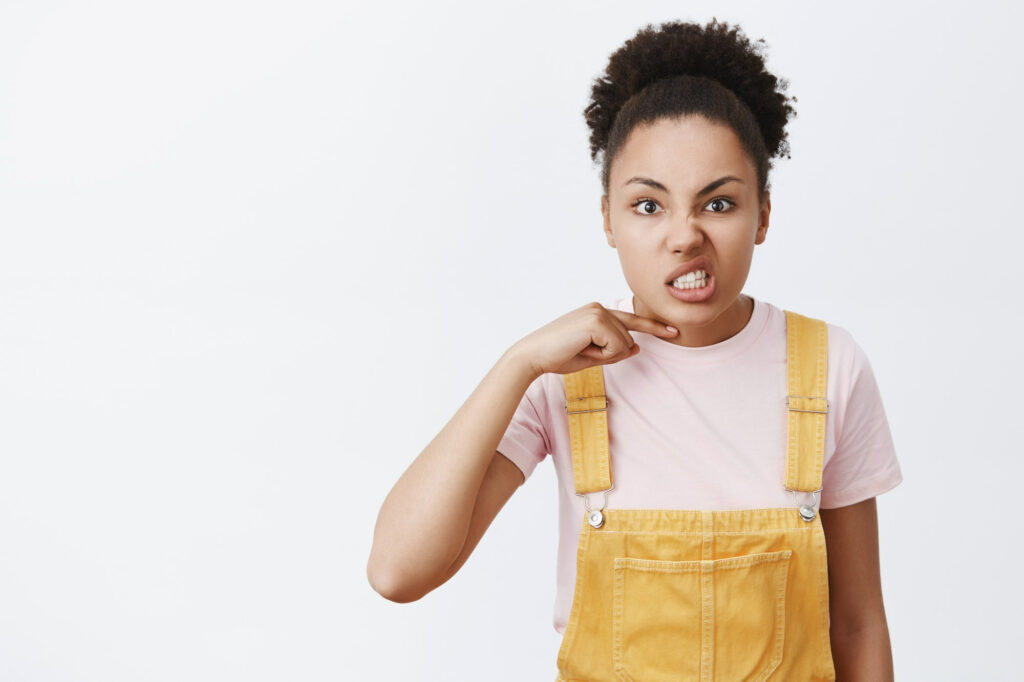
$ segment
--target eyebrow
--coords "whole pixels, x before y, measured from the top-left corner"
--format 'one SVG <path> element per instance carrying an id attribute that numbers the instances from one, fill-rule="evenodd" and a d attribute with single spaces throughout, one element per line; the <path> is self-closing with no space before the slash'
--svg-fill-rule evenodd
<path id="1" fill-rule="evenodd" d="M 743 183 L 743 179 L 730 175 L 726 175 L 710 183 L 696 194 L 700 197 L 713 191 L 725 183 L 732 181 Z M 633 183 L 646 185 L 671 195 L 671 193 L 666 186 L 659 182 L 650 178 L 640 176 L 636 176 L 627 181 L 623 186 Z"/>

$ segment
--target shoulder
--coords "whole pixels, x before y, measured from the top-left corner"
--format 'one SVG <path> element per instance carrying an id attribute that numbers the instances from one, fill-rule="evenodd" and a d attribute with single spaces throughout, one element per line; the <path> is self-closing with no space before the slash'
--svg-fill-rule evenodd
<path id="1" fill-rule="evenodd" d="M 822 317 L 800 313 L 790 310 L 784 310 L 768 304 L 772 308 L 784 319 L 786 312 L 795 313 L 817 322 L 823 322 L 826 328 L 828 359 L 830 374 L 839 372 L 849 376 L 858 368 L 867 363 L 867 355 L 852 333 L 845 327 Z M 786 322 L 782 322 L 783 328 Z"/>
<path id="2" fill-rule="evenodd" d="M 829 365 L 832 370 L 852 380 L 862 373 L 871 369 L 870 362 L 867 354 L 862 346 L 848 329 L 835 323 L 827 323 L 829 341 L 828 346 L 830 358 Z"/>
<path id="3" fill-rule="evenodd" d="M 848 393 L 859 376 L 871 372 L 871 365 L 867 354 L 852 332 L 845 326 L 816 315 L 810 315 L 780 308 L 768 304 L 781 319 L 779 332 L 785 339 L 786 312 L 794 313 L 825 324 L 827 339 L 827 359 L 829 382 L 829 393 L 835 395 L 837 387 L 840 393 Z"/>
<path id="4" fill-rule="evenodd" d="M 883 410 L 880 392 L 868 354 L 848 328 L 834 323 L 827 323 L 829 337 L 828 346 L 828 393 L 836 403 L 835 425 L 840 433 L 846 431 L 850 425 L 862 420 L 875 421 Z"/>

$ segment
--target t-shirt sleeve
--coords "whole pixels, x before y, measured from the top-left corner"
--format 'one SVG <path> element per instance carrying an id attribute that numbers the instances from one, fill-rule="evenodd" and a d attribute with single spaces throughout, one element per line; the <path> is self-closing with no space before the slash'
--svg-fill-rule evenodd
<path id="1" fill-rule="evenodd" d="M 545 375 L 542 374 L 531 383 L 520 402 L 506 431 L 498 445 L 497 450 L 521 469 L 525 478 L 529 478 L 536 467 L 550 452 L 550 443 L 547 432 L 547 425 L 542 415 L 547 414 L 546 408 Z"/>
<path id="2" fill-rule="evenodd" d="M 847 334 L 847 340 L 853 351 L 846 407 L 836 435 L 836 449 L 824 468 L 820 508 L 836 508 L 860 502 L 890 490 L 902 481 L 901 469 L 896 456 L 890 429 L 880 393 L 869 359 L 857 343 Z"/>

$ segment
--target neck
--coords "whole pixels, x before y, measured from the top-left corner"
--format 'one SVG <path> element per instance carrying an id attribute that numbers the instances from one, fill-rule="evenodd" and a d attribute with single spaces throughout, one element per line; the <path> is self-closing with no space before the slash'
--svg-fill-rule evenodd
<path id="1" fill-rule="evenodd" d="M 686 347 L 701 347 L 716 344 L 738 334 L 749 322 L 753 314 L 754 302 L 751 297 L 741 294 L 730 306 L 712 319 L 687 324 L 677 320 L 666 319 L 654 312 L 634 295 L 633 299 L 634 313 L 643 317 L 648 317 L 677 328 L 680 333 L 676 336 L 668 339 L 657 337 L 662 341 Z"/>

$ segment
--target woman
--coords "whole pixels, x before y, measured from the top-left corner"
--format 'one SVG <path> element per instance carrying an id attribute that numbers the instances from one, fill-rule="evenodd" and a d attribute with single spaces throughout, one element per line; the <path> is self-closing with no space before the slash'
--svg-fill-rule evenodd
<path id="1" fill-rule="evenodd" d="M 457 573 L 505 502 L 545 456 L 552 455 L 560 485 L 560 543 L 555 628 L 564 635 L 557 662 L 559 680 L 682 679 L 893 679 L 892 658 L 880 587 L 875 497 L 903 480 L 868 357 L 844 328 L 774 307 L 743 292 L 755 246 L 765 242 L 771 206 L 768 181 L 772 157 L 789 152 L 784 127 L 793 110 L 761 56 L 737 28 L 713 21 L 706 26 L 677 22 L 645 27 L 613 54 L 585 112 L 594 160 L 601 159 L 603 229 L 608 244 L 616 249 L 632 296 L 576 308 L 513 344 L 395 485 L 378 517 L 367 574 L 376 591 L 397 602 L 416 600 Z"/>

